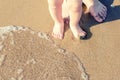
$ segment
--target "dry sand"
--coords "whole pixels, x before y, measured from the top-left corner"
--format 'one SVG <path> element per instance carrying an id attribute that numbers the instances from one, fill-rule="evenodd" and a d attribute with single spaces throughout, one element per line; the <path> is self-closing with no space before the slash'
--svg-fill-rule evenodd
<path id="1" fill-rule="evenodd" d="M 35 0 L 37 1 L 29 0 L 18 0 L 20 1 L 14 0 L 0 0 L 0 26 L 5 26 L 12 25 L 30 27 L 33 31 L 29 34 L 29 30 L 23 32 L 19 31 L 11 33 L 11 32 L 7 35 L 3 35 L 7 37 L 6 38 L 2 37 L 0 40 L 4 39 L 4 45 L 0 45 L 0 51 L 1 49 L 0 56 L 0 80 L 4 79 L 5 80 L 39 80 L 45 80 L 44 77 L 48 80 L 52 79 L 53 80 L 78 80 L 81 78 L 81 74 L 82 70 L 79 70 L 78 64 L 82 62 L 86 72 L 89 76 L 89 80 L 120 80 L 120 46 L 120 32 L 119 34 L 120 28 L 120 1 L 118 0 L 114 0 L 113 6 L 109 8 L 108 13 L 107 19 L 102 23 L 98 23 L 88 14 L 84 14 L 82 17 L 80 24 L 88 33 L 88 39 L 86 40 L 78 40 L 74 39 L 72 34 L 69 28 L 66 29 L 65 38 L 61 40 L 52 39 L 52 43 L 48 40 L 40 38 L 38 36 L 36 32 L 38 31 L 50 34 L 50 33 L 52 29 L 53 22 L 49 14 L 47 6 L 47 0 Z M 59 54 L 59 52 L 57 52 L 59 47 L 65 49 L 65 52 L 71 52 L 66 56 L 62 56 L 65 54 Z M 53 44 L 57 45 L 55 46 L 51 48 Z M 73 59 L 74 56 L 77 60 L 77 61 Z M 68 63 L 64 63 L 65 60 Z M 80 59 L 81 62 L 78 61 Z M 68 27 L 68 25 L 65 26 Z M 64 52 L 64 50 L 61 51 Z M 110 0 L 105 0 L 108 1 Z M 54 55 L 49 55 L 52 54 Z M 71 56 L 73 57 L 68 57 Z"/>

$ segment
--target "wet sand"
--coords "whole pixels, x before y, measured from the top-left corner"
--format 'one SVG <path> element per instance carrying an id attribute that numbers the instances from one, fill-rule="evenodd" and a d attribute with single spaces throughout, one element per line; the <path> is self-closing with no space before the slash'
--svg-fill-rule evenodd
<path id="1" fill-rule="evenodd" d="M 0 54 L 0 80 L 74 80 L 72 79 L 81 80 L 88 80 L 88 77 L 80 60 L 74 53 L 71 53 L 62 48 L 59 47 L 55 44 L 53 42 L 47 34 L 40 32 L 36 32 L 30 29 L 24 27 L 16 26 L 8 26 L 4 27 L 0 27 L 0 47 L 1 45 Z"/>
<path id="2" fill-rule="evenodd" d="M 120 58 L 120 40 L 119 42 L 120 36 L 120 32 L 119 34 L 120 28 L 120 24 L 119 26 L 120 20 L 120 2 L 119 0 L 115 0 L 113 4 L 114 4 L 114 7 L 110 7 L 108 11 L 108 15 L 107 18 L 103 23 L 99 23 L 95 22 L 93 18 L 88 14 L 84 14 L 82 17 L 80 24 L 88 33 L 88 39 L 86 40 L 78 40 L 74 39 L 72 34 L 69 28 L 67 28 L 66 33 L 65 31 L 65 36 L 63 40 L 57 40 L 53 38 L 54 44 L 65 49 L 70 52 L 72 52 L 79 58 L 83 65 L 87 74 L 89 75 L 89 79 L 92 80 L 119 80 L 120 78 L 120 62 L 119 64 Z M 51 34 L 53 22 L 49 14 L 47 6 L 47 1 L 45 0 L 35 0 L 37 1 L 29 0 L 23 0 L 19 1 L 13 0 L 3 0 L 5 1 L 0 0 L 0 26 L 5 26 L 12 25 L 29 27 L 35 31 L 36 32 L 38 31 L 48 33 L 46 34 Z M 30 71 L 30 69 L 29 67 L 27 72 L 25 73 L 29 75 Z M 32 75 L 31 78 L 33 80 L 38 80 L 36 79 L 35 79 L 34 75 Z M 4 68 L 7 69 L 11 69 L 8 67 Z M 14 58 L 15 53 L 12 55 Z M 23 59 L 24 61 L 24 57 L 20 57 Z M 68 27 L 69 26 L 67 24 L 66 27 Z M 32 60 L 33 62 L 35 61 L 33 60 Z M 0 73 L 1 75 L 2 73 L 2 72 Z M 8 78 L 4 79 L 6 80 Z M 30 36 L 32 35 L 27 35 Z M 26 41 L 27 43 L 27 38 Z"/>

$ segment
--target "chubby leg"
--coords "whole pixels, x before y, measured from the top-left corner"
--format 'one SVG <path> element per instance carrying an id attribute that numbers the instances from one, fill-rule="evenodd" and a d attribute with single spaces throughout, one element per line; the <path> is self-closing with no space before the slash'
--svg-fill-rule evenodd
<path id="1" fill-rule="evenodd" d="M 68 9 L 67 2 L 68 1 L 64 0 L 62 6 L 62 16 L 64 20 L 64 24 L 65 23 L 69 24 L 69 13 Z"/>
<path id="2" fill-rule="evenodd" d="M 82 30 L 83 29 L 79 26 L 79 22 L 82 14 L 82 0 L 67 0 L 68 8 L 69 8 L 70 22 L 70 27 L 72 32 L 75 37 L 76 38 L 80 38 L 80 36 L 85 36 L 86 34 L 86 32 Z"/>
<path id="3" fill-rule="evenodd" d="M 64 33 L 64 24 L 62 16 L 62 6 L 63 0 L 48 0 L 48 2 L 50 14 L 54 22 L 53 33 L 52 31 L 52 36 L 59 39 L 63 39 Z"/>
<path id="4" fill-rule="evenodd" d="M 65 0 L 63 0 L 62 9 L 62 17 L 64 18 L 68 18 L 69 16 L 68 8 L 67 3 L 67 1 Z"/>
<path id="5" fill-rule="evenodd" d="M 101 21 L 105 20 L 107 14 L 107 10 L 106 6 L 105 6 L 98 0 L 83 0 L 83 2 L 87 7 L 88 10 L 97 22 L 103 22 Z"/>

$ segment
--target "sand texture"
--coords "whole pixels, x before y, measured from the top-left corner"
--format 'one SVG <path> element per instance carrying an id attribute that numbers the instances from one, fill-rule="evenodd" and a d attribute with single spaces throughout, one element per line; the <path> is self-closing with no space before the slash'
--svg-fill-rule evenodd
<path id="1" fill-rule="evenodd" d="M 96 22 L 90 14 L 84 12 L 80 21 L 80 26 L 86 31 L 88 35 L 86 40 L 76 40 L 73 36 L 69 27 L 69 25 L 65 24 L 65 36 L 63 40 L 60 40 L 52 38 L 51 35 L 52 29 L 54 24 L 49 13 L 48 8 L 47 0 L 0 0 L 0 56 L 0 80 L 79 80 L 84 77 L 83 76 L 87 79 L 92 80 L 120 80 L 120 0 L 100 0 L 103 4 L 107 6 L 108 9 L 107 14 L 108 14 L 105 21 L 101 23 Z M 83 10 L 85 10 L 85 6 L 84 5 Z M 15 26 L 8 26 L 10 25 L 17 25 Z M 24 27 L 19 27 L 22 26 Z M 86 75 L 87 72 L 87 77 Z"/>
<path id="2" fill-rule="evenodd" d="M 81 62 L 79 61 L 78 57 L 75 56 L 75 54 L 68 52 L 64 49 L 58 47 L 52 42 L 47 34 L 39 32 L 38 33 L 31 30 L 27 28 L 22 27 L 8 26 L 6 27 L 0 27 L 1 37 L 0 36 L 1 42 L 1 46 L 5 46 L 0 50 L 0 80 L 88 80 L 88 77 L 84 71 L 84 69 Z"/>

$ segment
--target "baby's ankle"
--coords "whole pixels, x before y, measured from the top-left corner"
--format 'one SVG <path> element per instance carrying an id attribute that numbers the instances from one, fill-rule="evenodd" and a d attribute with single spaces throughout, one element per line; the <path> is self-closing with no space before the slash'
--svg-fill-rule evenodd
<path id="1" fill-rule="evenodd" d="M 63 26 L 64 24 L 64 22 L 54 22 L 54 26 Z"/>
<path id="2" fill-rule="evenodd" d="M 80 25 L 78 24 L 70 24 L 70 27 L 78 27 Z"/>

